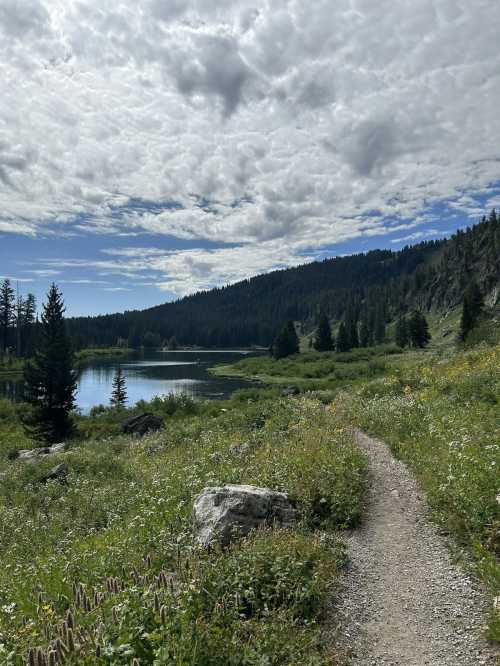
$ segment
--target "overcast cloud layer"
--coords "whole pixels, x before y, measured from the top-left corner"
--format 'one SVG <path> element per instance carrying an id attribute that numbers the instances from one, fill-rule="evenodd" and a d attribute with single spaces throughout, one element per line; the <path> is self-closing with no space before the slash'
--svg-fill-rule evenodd
<path id="1" fill-rule="evenodd" d="M 431 204 L 442 199 L 473 216 L 479 212 L 471 194 L 488 194 L 500 177 L 500 3 L 496 0 L 267 0 L 246 1 L 206 0 L 0 0 L 0 239 L 14 233 L 41 237 L 56 233 L 116 235 L 116 243 L 102 247 L 102 261 L 87 264 L 104 275 L 128 266 L 131 274 L 149 276 L 166 291 L 179 294 L 313 258 L 323 248 L 351 238 L 400 230 L 400 238 L 421 238 L 425 224 L 440 232 L 426 214 Z M 140 238 L 145 232 L 197 242 L 175 252 L 143 245 Z M 120 247 L 120 237 L 137 234 L 137 247 Z"/>

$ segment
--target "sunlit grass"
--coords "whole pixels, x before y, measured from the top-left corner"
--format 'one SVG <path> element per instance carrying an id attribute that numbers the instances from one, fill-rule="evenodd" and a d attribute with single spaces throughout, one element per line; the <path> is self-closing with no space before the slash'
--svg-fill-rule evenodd
<path id="1" fill-rule="evenodd" d="M 139 440 L 122 436 L 77 443 L 67 453 L 36 464 L 3 460 L 0 469 L 7 474 L 0 487 L 0 638 L 2 663 L 22 664 L 30 649 L 55 647 L 59 637 L 67 664 L 129 664 L 135 656 L 145 663 L 170 664 L 331 664 L 321 643 L 318 623 L 330 588 L 345 557 L 336 540 L 323 531 L 331 527 L 356 524 L 360 516 L 365 483 L 365 463 L 350 434 L 322 404 L 308 398 L 291 399 L 239 400 L 214 407 L 216 414 L 187 415 L 167 421 L 167 429 Z M 297 505 L 299 520 L 296 530 L 259 533 L 224 554 L 200 551 L 193 539 L 191 521 L 193 498 L 204 486 L 244 482 L 286 490 Z M 64 460 L 71 469 L 68 484 L 38 482 L 49 467 Z M 68 639 L 68 610 L 74 626 Z"/>

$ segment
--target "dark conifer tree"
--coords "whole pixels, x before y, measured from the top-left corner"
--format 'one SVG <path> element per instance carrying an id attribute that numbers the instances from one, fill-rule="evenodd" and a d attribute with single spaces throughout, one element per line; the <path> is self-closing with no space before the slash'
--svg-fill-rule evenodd
<path id="1" fill-rule="evenodd" d="M 125 407 L 127 400 L 126 380 L 123 374 L 121 366 L 118 366 L 112 385 L 112 390 L 110 402 L 113 407 L 117 408 L 121 408 Z"/>
<path id="2" fill-rule="evenodd" d="M 72 349 L 65 329 L 64 314 L 65 309 L 61 293 L 55 284 L 52 284 L 42 312 L 38 347 L 32 360 L 27 362 L 24 373 L 24 396 L 26 401 L 31 404 L 32 410 L 25 420 L 26 431 L 31 435 L 49 442 L 59 441 L 69 435 L 72 429 L 71 412 L 75 407 L 76 374 L 73 368 L 74 360 Z"/>
<path id="3" fill-rule="evenodd" d="M 381 304 L 378 304 L 375 310 L 374 325 L 374 340 L 376 344 L 382 344 L 385 340 L 385 334 L 386 324 L 385 320 L 384 309 Z"/>
<path id="4" fill-rule="evenodd" d="M 288 346 L 290 354 L 294 354 L 299 352 L 299 339 L 296 330 L 294 322 L 290 319 L 287 323 L 286 327 L 288 334 Z"/>
<path id="5" fill-rule="evenodd" d="M 409 339 L 408 324 L 404 316 L 400 316 L 396 322 L 395 335 L 395 341 L 398 346 L 402 348 L 406 347 L 409 343 Z"/>
<path id="6" fill-rule="evenodd" d="M 32 355 L 35 333 L 34 335 L 36 312 L 36 299 L 33 293 L 28 293 L 24 303 L 24 314 L 22 330 L 21 334 L 22 338 L 22 354 L 26 356 Z"/>
<path id="7" fill-rule="evenodd" d="M 368 347 L 370 344 L 370 332 L 366 315 L 362 317 L 359 330 L 359 343 L 361 347 Z"/>
<path id="8" fill-rule="evenodd" d="M 293 321 L 289 321 L 278 333 L 275 338 L 271 350 L 272 356 L 276 359 L 284 358 L 299 351 L 299 342 Z"/>
<path id="9" fill-rule="evenodd" d="M 325 313 L 321 313 L 319 319 L 318 326 L 315 334 L 314 343 L 314 348 L 318 351 L 329 351 L 333 350 L 333 343 L 330 325 L 327 317 Z"/>
<path id="10" fill-rule="evenodd" d="M 0 330 L 2 349 L 5 353 L 9 344 L 9 337 L 10 329 L 14 323 L 15 311 L 15 295 L 10 280 L 5 278 L 0 286 Z"/>
<path id="11" fill-rule="evenodd" d="M 18 294 L 15 305 L 15 310 L 14 317 L 16 333 L 16 354 L 19 358 L 22 353 L 22 334 L 24 326 L 26 303 L 22 296 Z"/>
<path id="12" fill-rule="evenodd" d="M 415 310 L 409 320 L 408 327 L 409 339 L 414 347 L 424 348 L 429 343 L 431 336 L 428 327 L 428 323 L 424 315 L 419 310 Z"/>
<path id="13" fill-rule="evenodd" d="M 465 341 L 469 332 L 473 329 L 484 306 L 483 298 L 480 290 L 476 282 L 472 281 L 469 285 L 464 294 L 460 328 L 460 340 Z"/>
<path id="14" fill-rule="evenodd" d="M 347 306 L 344 320 L 345 324 L 346 333 L 348 341 L 349 348 L 354 348 L 359 347 L 357 314 L 355 305 L 351 300 Z"/>
<path id="15" fill-rule="evenodd" d="M 346 329 L 345 323 L 341 321 L 339 328 L 336 341 L 336 350 L 339 352 L 345 352 L 350 350 L 348 335 Z"/>

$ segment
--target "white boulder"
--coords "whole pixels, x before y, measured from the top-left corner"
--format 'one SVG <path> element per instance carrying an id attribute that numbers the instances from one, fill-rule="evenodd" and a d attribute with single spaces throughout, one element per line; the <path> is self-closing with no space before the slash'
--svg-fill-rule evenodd
<path id="1" fill-rule="evenodd" d="M 205 488 L 196 498 L 194 504 L 194 521 L 199 543 L 207 547 L 217 543 L 226 547 L 234 537 L 247 535 L 251 530 L 263 526 L 269 526 L 277 523 L 285 527 L 290 526 L 295 521 L 295 511 L 287 495 L 283 493 L 264 488 L 248 485 L 229 485 Z"/>

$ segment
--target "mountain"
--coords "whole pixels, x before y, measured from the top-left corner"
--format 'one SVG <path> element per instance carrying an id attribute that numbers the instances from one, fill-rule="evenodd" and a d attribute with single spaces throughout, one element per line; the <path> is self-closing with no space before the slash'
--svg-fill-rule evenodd
<path id="1" fill-rule="evenodd" d="M 306 264 L 257 276 L 228 286 L 198 293 L 148 309 L 94 317 L 81 317 L 68 320 L 69 331 L 77 347 L 115 345 L 119 339 L 126 339 L 131 346 L 158 346 L 173 335 L 180 344 L 219 347 L 269 345 L 279 327 L 288 319 L 302 322 L 305 331 L 315 325 L 320 309 L 334 320 L 340 320 L 350 308 L 359 312 L 377 309 L 388 323 L 398 314 L 417 307 L 425 311 L 444 311 L 458 305 L 468 284 L 474 279 L 484 294 L 496 300 L 500 274 L 500 220 L 494 210 L 489 216 L 473 227 L 461 230 L 446 240 L 423 242 L 398 251 L 378 250 Z"/>

